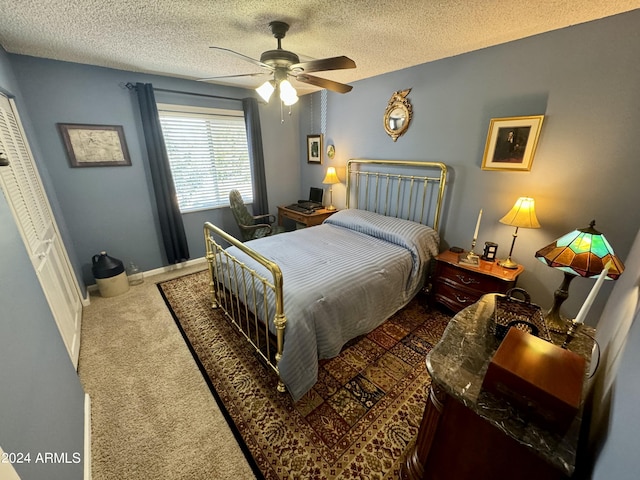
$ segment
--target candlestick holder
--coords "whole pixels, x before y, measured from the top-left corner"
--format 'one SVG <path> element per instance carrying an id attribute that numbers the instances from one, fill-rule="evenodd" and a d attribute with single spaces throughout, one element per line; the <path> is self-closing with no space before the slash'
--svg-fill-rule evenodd
<path id="1" fill-rule="evenodd" d="M 471 245 L 471 250 L 465 254 L 465 253 L 460 254 L 458 261 L 461 263 L 478 266 L 480 263 L 480 257 L 474 251 L 476 244 L 476 239 L 474 238 Z"/>
<path id="2" fill-rule="evenodd" d="M 474 248 L 475 250 L 476 242 L 476 238 L 475 238 L 472 240 L 471 249 L 469 253 L 475 255 Z"/>
<path id="3" fill-rule="evenodd" d="M 569 344 L 573 339 L 577 333 L 578 330 L 581 324 L 581 322 L 580 322 L 575 319 L 571 320 L 569 328 L 566 333 L 566 337 L 561 347 L 564 349 L 567 349 Z"/>

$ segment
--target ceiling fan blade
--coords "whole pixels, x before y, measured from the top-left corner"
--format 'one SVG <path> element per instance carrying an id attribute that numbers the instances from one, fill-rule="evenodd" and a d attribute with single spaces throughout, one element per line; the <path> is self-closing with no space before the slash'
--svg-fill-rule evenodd
<path id="1" fill-rule="evenodd" d="M 260 61 L 247 56 L 238 52 L 226 48 L 220 47 L 212 46 L 208 48 L 219 50 L 226 52 L 234 55 L 239 57 L 244 60 L 266 69 L 272 70 L 274 68 Z"/>
<path id="2" fill-rule="evenodd" d="M 251 77 L 263 75 L 268 74 L 268 72 L 257 72 L 255 73 L 241 74 L 235 75 L 217 76 L 197 79 L 196 81 L 200 81 L 201 82 L 213 80 L 229 78 L 246 77 Z"/>
<path id="3" fill-rule="evenodd" d="M 350 85 L 340 83 L 330 80 L 322 78 L 304 74 L 298 74 L 295 78 L 300 82 L 309 84 L 317 86 L 339 93 L 347 93 L 351 91 L 353 87 Z"/>
<path id="4" fill-rule="evenodd" d="M 351 59 L 345 56 L 337 56 L 339 57 L 334 57 L 297 63 L 290 66 L 291 70 L 301 69 L 305 73 L 309 72 L 344 69 L 356 68 L 355 62 Z"/>

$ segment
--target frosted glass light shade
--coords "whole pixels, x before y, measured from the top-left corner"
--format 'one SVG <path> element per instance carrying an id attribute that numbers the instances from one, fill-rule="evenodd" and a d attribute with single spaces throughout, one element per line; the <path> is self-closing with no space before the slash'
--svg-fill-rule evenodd
<path id="1" fill-rule="evenodd" d="M 298 100 L 297 93 L 295 89 L 288 80 L 284 80 L 279 83 L 280 93 L 280 98 L 285 105 L 288 106 L 295 104 Z"/>
<path id="2" fill-rule="evenodd" d="M 273 81 L 265 81 L 267 82 L 263 83 L 260 87 L 256 88 L 256 92 L 266 101 L 264 102 L 269 102 L 271 96 L 275 90 L 275 88 L 273 84 Z"/>

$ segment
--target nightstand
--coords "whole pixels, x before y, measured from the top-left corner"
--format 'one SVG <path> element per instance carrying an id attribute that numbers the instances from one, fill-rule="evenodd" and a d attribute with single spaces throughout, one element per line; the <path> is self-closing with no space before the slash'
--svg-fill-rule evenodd
<path id="1" fill-rule="evenodd" d="M 515 269 L 509 269 L 499 266 L 497 261 L 492 262 L 480 260 L 480 265 L 476 266 L 457 262 L 460 255 L 446 250 L 436 257 L 436 266 L 434 275 L 432 279 L 432 300 L 445 306 L 456 313 L 475 302 L 483 295 L 489 293 L 504 293 L 515 286 L 519 275 L 525 270 L 521 264 Z"/>

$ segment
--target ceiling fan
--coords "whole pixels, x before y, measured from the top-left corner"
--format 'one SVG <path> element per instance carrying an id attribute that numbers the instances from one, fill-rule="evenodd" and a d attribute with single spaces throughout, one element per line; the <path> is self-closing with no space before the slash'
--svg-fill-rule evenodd
<path id="1" fill-rule="evenodd" d="M 263 52 L 260 61 L 226 48 L 214 46 L 210 48 L 233 54 L 266 70 L 266 72 L 253 73 L 220 77 L 212 77 L 200 79 L 202 81 L 224 78 L 247 76 L 257 76 L 266 73 L 273 73 L 273 79 L 267 81 L 259 87 L 255 89 L 267 103 L 274 91 L 279 90 L 280 98 L 285 105 L 292 105 L 298 101 L 297 92 L 288 80 L 289 76 L 300 82 L 313 85 L 340 93 L 346 93 L 352 90 L 352 86 L 310 75 L 309 72 L 355 68 L 355 62 L 346 56 L 341 56 L 301 62 L 298 56 L 293 52 L 282 49 L 281 42 L 289 28 L 287 23 L 280 21 L 271 21 L 269 25 L 273 35 L 277 40 L 277 49 Z"/>

